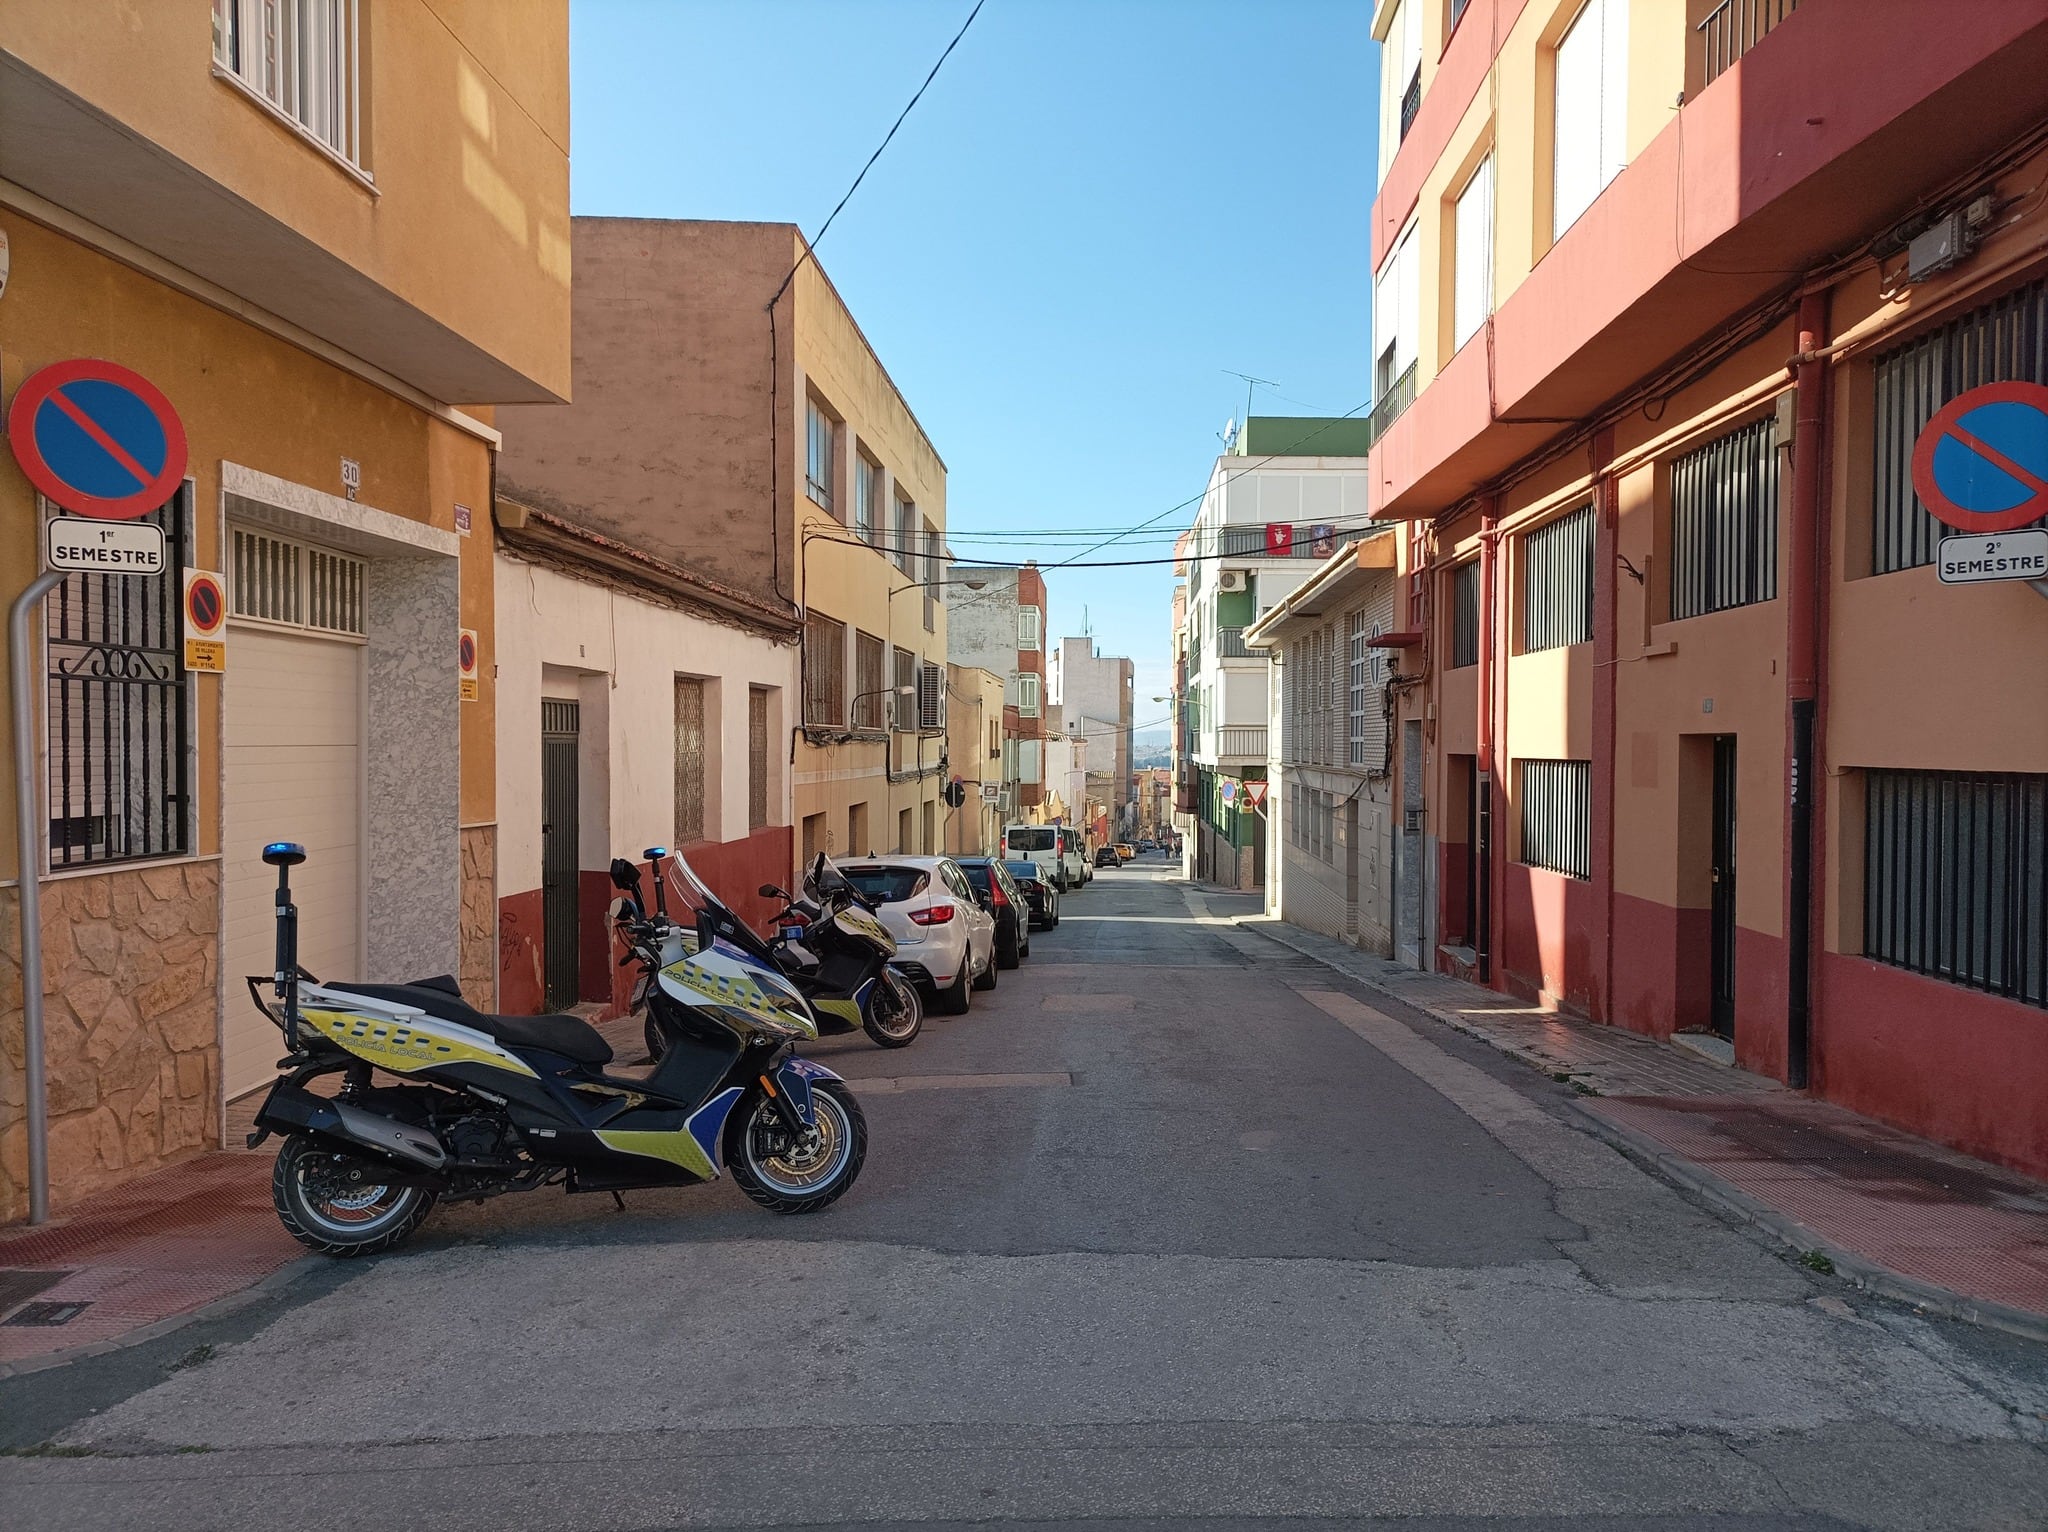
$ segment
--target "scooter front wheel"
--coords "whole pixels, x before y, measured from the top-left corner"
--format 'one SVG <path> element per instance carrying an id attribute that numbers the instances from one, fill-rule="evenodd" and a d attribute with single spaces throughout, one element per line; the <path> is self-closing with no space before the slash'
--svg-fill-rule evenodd
<path id="1" fill-rule="evenodd" d="M 864 1161 L 867 1132 L 864 1117 L 849 1088 L 837 1080 L 819 1080 L 812 1083 L 813 1130 L 803 1142 L 792 1138 L 775 1103 L 757 1087 L 750 1090 L 728 1122 L 725 1145 L 727 1166 L 740 1189 L 756 1204 L 779 1213 L 800 1214 L 818 1211 L 836 1200 L 852 1186 Z"/>
<path id="2" fill-rule="evenodd" d="M 923 1020 L 923 1005 L 915 986 L 892 972 L 885 976 L 882 990 L 870 1004 L 863 1026 L 868 1036 L 878 1045 L 885 1048 L 905 1047 L 919 1035 Z"/>
<path id="3" fill-rule="evenodd" d="M 342 1258 L 378 1253 L 404 1242 L 423 1222 L 435 1204 L 436 1193 L 416 1185 L 395 1185 L 380 1181 L 380 1169 L 372 1162 L 326 1148 L 305 1135 L 293 1135 L 281 1146 L 273 1172 L 273 1202 L 281 1223 L 291 1236 L 317 1253 Z"/>

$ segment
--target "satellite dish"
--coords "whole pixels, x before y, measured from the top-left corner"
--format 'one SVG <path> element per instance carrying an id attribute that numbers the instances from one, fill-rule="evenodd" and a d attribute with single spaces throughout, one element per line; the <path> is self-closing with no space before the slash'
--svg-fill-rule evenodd
<path id="1" fill-rule="evenodd" d="M 1221 434 L 1221 438 L 1226 449 L 1233 447 L 1235 443 L 1239 428 L 1237 419 L 1233 416 L 1226 421 L 1226 425 Z"/>

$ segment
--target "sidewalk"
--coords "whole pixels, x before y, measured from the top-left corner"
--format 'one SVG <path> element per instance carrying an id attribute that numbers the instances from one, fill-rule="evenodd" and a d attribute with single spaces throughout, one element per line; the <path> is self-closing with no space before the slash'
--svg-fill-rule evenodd
<path id="1" fill-rule="evenodd" d="M 1805 1263 L 1922 1309 L 2048 1341 L 2048 1186 L 1956 1153 L 1748 1073 L 1627 1031 L 1550 1013 L 1453 978 L 1408 969 L 1325 936 L 1259 914 L 1235 917 L 1232 924 L 1311 957 L 1579 1090 L 1575 1107 L 1589 1128 L 1623 1152 L 1800 1252 Z"/>

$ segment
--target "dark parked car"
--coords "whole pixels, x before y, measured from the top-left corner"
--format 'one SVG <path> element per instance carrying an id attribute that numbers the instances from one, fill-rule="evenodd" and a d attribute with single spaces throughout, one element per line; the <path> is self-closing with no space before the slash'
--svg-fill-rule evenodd
<path id="1" fill-rule="evenodd" d="M 1016 968 L 1030 953 L 1029 929 L 1030 907 L 1028 900 L 1003 861 L 984 857 L 956 858 L 963 873 L 995 919 L 995 953 L 997 965 L 1002 968 Z"/>
<path id="2" fill-rule="evenodd" d="M 1031 860 L 1006 859 L 1003 864 L 1024 895 L 1030 907 L 1032 923 L 1042 930 L 1056 927 L 1059 921 L 1059 891 L 1049 880 L 1046 870 Z"/>
<path id="3" fill-rule="evenodd" d="M 1122 864 L 1122 859 L 1115 845 L 1107 844 L 1098 848 L 1094 856 L 1093 865 L 1097 868 L 1119 868 Z"/>

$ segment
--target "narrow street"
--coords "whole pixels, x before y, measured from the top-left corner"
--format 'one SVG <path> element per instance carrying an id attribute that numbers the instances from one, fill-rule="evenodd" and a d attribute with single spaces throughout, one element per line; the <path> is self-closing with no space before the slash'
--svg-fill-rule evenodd
<path id="1" fill-rule="evenodd" d="M 1063 922 L 961 1020 L 934 1021 L 911 1049 L 883 1053 L 856 1034 L 808 1049 L 860 1087 L 873 1138 L 858 1188 L 817 1218 L 774 1219 L 732 1189 L 569 1199 L 553 1192 L 439 1212 L 406 1251 L 357 1265 L 325 1264 L 240 1315 L 0 1386 L 9 1524 L 41 1528 L 355 1526 L 586 1529 L 899 1523 L 1314 1525 L 1383 1517 L 1403 1527 L 1597 1525 L 1693 1527 L 2022 1527 L 2048 1522 L 2048 1369 L 2038 1348 L 1867 1298 L 1732 1230 L 1570 1124 L 1559 1086 L 1226 921 L 1251 901 L 1197 893 L 1148 857 L 1070 897 Z"/>

